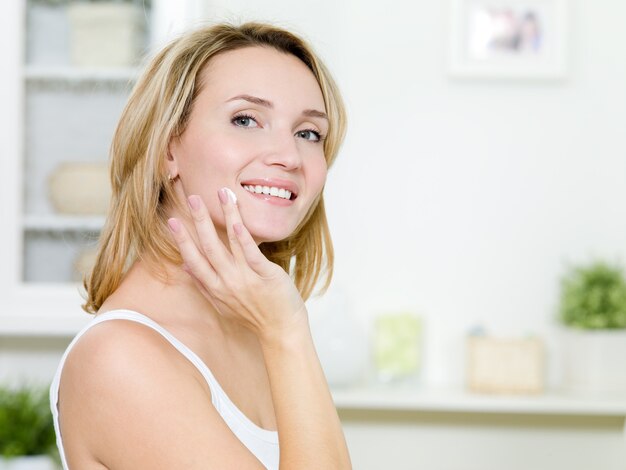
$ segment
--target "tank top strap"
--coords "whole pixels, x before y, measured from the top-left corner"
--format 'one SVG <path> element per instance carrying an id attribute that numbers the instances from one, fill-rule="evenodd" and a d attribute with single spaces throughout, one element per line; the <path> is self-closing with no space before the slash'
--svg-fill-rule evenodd
<path id="1" fill-rule="evenodd" d="M 217 407 L 223 400 L 225 394 L 220 385 L 206 364 L 188 347 L 162 326 L 147 316 L 138 312 L 129 310 L 118 309 L 102 313 L 96 316 L 92 322 L 77 335 L 75 341 L 89 329 L 97 324 L 107 321 L 116 320 L 127 320 L 136 322 L 144 325 L 159 333 L 163 337 L 194 365 L 201 373 L 207 382 L 211 391 L 211 397 L 213 405 Z"/>

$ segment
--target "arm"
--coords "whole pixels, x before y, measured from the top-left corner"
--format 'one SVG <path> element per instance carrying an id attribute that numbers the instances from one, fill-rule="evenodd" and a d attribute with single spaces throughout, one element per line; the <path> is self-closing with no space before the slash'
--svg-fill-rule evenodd
<path id="1" fill-rule="evenodd" d="M 350 469 L 351 465 L 340 422 L 313 344 L 308 323 L 304 322 L 300 326 L 280 336 L 266 337 L 261 340 L 266 367 L 268 372 L 279 433 L 281 469 Z"/>
<path id="2" fill-rule="evenodd" d="M 141 324 L 117 320 L 102 323 L 93 327 L 79 340 L 68 356 L 62 373 L 59 404 L 61 433 L 69 469 L 100 468 L 123 470 L 183 469 L 190 470 L 225 469 L 260 470 L 264 467 L 230 430 L 211 402 L 211 392 L 197 369 L 169 343 L 156 332 Z"/>
<path id="3" fill-rule="evenodd" d="M 293 282 L 281 268 L 267 260 L 243 225 L 236 206 L 225 197 L 221 198 L 228 234 L 229 251 L 221 242 L 210 219 L 206 208 L 198 196 L 190 196 L 190 205 L 198 241 L 194 241 L 184 225 L 175 219 L 170 219 L 170 227 L 187 267 L 187 272 L 195 279 L 197 287 L 220 314 L 238 321 L 257 335 L 261 344 L 268 373 L 279 433 L 281 470 L 324 468 L 328 470 L 344 470 L 352 467 L 340 423 L 312 341 L 305 305 Z"/>

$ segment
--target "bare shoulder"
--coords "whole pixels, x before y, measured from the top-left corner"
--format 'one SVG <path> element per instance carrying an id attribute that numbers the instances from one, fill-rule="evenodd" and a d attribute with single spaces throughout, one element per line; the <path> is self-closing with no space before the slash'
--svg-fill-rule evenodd
<path id="1" fill-rule="evenodd" d="M 111 320 L 95 325 L 79 339 L 67 358 L 61 378 L 59 403 L 60 423 L 66 455 L 70 468 L 88 468 L 87 462 L 107 468 L 125 469 L 187 468 L 191 469 L 232 468 L 264 468 L 233 434 L 212 405 L 210 392 L 199 371 L 160 334 L 147 326 L 127 320 Z"/>
<path id="2" fill-rule="evenodd" d="M 173 346 L 158 333 L 151 328 L 130 320 L 110 320 L 91 327 L 77 342 L 68 356 L 63 372 L 62 383 L 71 382 L 73 378 L 78 378 L 81 386 L 106 386 L 107 380 L 125 378 L 134 382 L 149 377 L 151 371 L 155 370 L 162 373 L 177 373 L 181 372 L 177 366 L 185 366 L 185 358 L 175 350 Z"/>

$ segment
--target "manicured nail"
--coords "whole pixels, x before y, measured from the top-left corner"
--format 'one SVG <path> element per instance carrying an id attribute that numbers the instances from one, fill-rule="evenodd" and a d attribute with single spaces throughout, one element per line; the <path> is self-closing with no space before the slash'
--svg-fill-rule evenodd
<path id="1" fill-rule="evenodd" d="M 177 219 L 173 218 L 169 218 L 171 219 L 168 219 L 168 225 L 173 232 L 177 234 L 180 229 L 180 223 Z"/>
<path id="2" fill-rule="evenodd" d="M 219 192 L 219 196 L 220 200 L 223 204 L 225 204 L 229 201 L 233 204 L 237 204 L 237 200 L 236 196 L 233 191 L 228 188 L 224 187 L 226 188 L 222 188 Z"/>
<path id="3" fill-rule="evenodd" d="M 188 197 L 188 203 L 191 209 L 194 210 L 198 210 L 200 207 L 200 201 L 199 196 L 195 195 L 192 195 Z"/>
<path id="4" fill-rule="evenodd" d="M 243 227 L 241 223 L 237 223 L 233 224 L 233 229 L 236 234 L 237 235 L 241 235 L 242 231 L 243 231 Z"/>
<path id="5" fill-rule="evenodd" d="M 228 201 L 228 196 L 226 190 L 226 188 L 223 188 L 218 191 L 218 196 L 222 204 L 226 204 Z"/>

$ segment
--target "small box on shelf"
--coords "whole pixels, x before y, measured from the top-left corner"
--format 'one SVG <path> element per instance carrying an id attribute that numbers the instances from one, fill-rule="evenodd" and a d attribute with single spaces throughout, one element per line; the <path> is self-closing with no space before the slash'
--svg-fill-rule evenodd
<path id="1" fill-rule="evenodd" d="M 544 349 L 542 341 L 538 338 L 499 338 L 480 335 L 470 335 L 467 340 L 467 386 L 470 391 L 480 393 L 509 394 L 540 394 L 544 388 Z"/>

